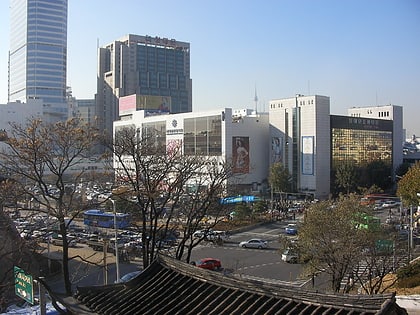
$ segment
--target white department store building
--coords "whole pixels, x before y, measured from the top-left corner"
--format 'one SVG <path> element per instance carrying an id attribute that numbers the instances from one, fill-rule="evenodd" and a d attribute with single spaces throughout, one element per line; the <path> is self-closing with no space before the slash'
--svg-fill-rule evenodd
<path id="1" fill-rule="evenodd" d="M 183 153 L 190 155 L 197 154 L 218 157 L 223 161 L 233 161 L 234 178 L 228 182 L 228 189 L 234 185 L 235 192 L 246 193 L 262 191 L 267 188 L 267 181 L 269 165 L 269 161 L 267 157 L 269 153 L 269 123 L 268 114 L 257 114 L 249 110 L 233 110 L 229 108 L 224 108 L 207 111 L 172 114 L 157 114 L 152 115 L 146 110 L 121 111 L 123 115 L 120 120 L 114 122 L 114 136 L 119 128 L 133 126 L 140 131 L 150 129 L 157 133 L 159 141 L 163 141 L 168 148 L 173 143 L 182 143 Z"/>

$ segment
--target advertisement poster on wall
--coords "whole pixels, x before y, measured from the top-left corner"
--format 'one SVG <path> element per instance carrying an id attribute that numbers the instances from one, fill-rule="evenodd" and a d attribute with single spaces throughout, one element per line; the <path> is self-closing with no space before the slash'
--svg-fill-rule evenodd
<path id="1" fill-rule="evenodd" d="M 282 163 L 283 161 L 282 155 L 283 153 L 283 138 L 279 137 L 272 137 L 272 142 L 271 140 L 272 145 L 271 150 L 271 162 L 274 163 L 278 163 L 278 162 Z"/>
<path id="2" fill-rule="evenodd" d="M 313 175 L 314 173 L 314 137 L 312 136 L 302 136 L 302 174 L 305 175 Z"/>
<path id="3" fill-rule="evenodd" d="M 233 173 L 249 173 L 249 137 L 232 137 L 232 147 L 233 153 L 232 151 L 233 163 Z"/>

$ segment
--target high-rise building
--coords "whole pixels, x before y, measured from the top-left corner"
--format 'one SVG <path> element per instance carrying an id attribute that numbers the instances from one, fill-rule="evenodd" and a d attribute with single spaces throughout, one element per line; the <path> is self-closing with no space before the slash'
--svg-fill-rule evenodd
<path id="1" fill-rule="evenodd" d="M 317 95 L 307 96 L 298 94 L 294 97 L 269 101 L 269 115 L 271 140 L 270 153 L 270 163 L 275 163 L 280 162 L 287 168 L 292 177 L 292 189 L 297 192 L 310 194 L 318 198 L 323 199 L 328 197 L 330 189 L 330 97 Z"/>
<path id="2" fill-rule="evenodd" d="M 145 100 L 149 99 L 152 106 L 156 108 L 155 99 L 165 99 L 165 109 L 171 113 L 192 112 L 192 82 L 190 76 L 190 44 L 170 39 L 157 37 L 133 35 L 129 34 L 99 49 L 98 56 L 98 79 L 96 100 L 97 104 L 97 115 L 99 127 L 112 133 L 113 122 L 119 118 L 119 98 L 135 94 Z M 146 104 L 144 109 L 148 109 Z"/>
<path id="3" fill-rule="evenodd" d="M 8 102 L 18 101 L 25 102 L 29 99 L 42 99 L 43 105 L 44 119 L 49 122 L 65 119 L 67 115 L 66 92 L 67 46 L 67 22 L 68 0 L 11 0 L 10 4 L 11 14 L 11 30 L 10 37 Z"/>

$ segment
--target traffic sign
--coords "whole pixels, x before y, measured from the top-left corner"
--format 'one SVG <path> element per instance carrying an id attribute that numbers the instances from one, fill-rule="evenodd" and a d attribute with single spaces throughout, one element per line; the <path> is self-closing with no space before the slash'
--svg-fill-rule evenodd
<path id="1" fill-rule="evenodd" d="M 34 304 L 33 291 L 33 280 L 31 275 L 26 274 L 24 270 L 16 266 L 14 266 L 15 284 L 15 294 L 31 304 Z"/>

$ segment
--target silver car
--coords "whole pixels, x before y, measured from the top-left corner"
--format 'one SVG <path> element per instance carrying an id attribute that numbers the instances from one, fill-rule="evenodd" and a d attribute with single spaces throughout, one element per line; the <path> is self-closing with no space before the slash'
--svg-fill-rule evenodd
<path id="1" fill-rule="evenodd" d="M 239 243 L 239 247 L 248 248 L 252 248 L 263 249 L 268 247 L 267 242 L 263 240 L 259 239 L 249 239 L 251 240 L 244 241 Z"/>

